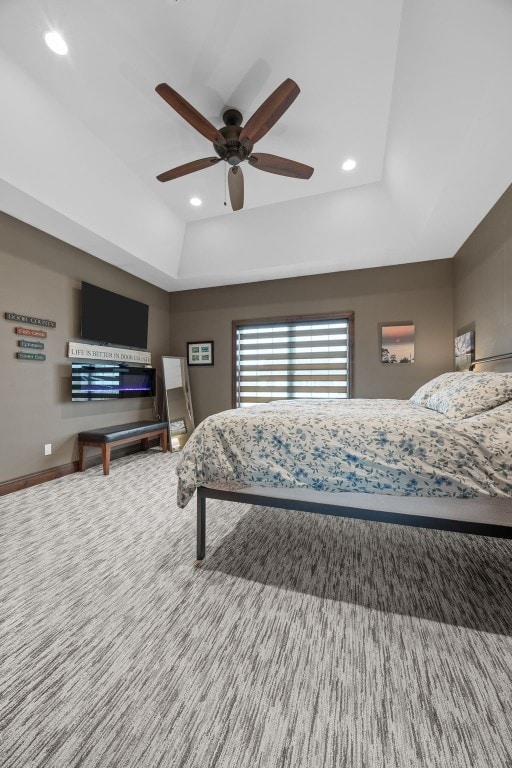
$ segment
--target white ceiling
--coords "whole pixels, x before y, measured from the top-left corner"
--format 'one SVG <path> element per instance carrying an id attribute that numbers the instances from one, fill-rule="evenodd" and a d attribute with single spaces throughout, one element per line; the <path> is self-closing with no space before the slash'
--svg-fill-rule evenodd
<path id="1" fill-rule="evenodd" d="M 151 0 L 87 0 L 2 0 L 0 7 L 0 204 L 3 210 L 165 289 L 171 290 L 451 257 L 512 181 L 512 1 L 506 0 L 305 0 Z M 165 80 L 219 128 L 225 107 L 239 108 L 246 121 L 266 97 L 288 76 L 302 88 L 299 97 L 255 149 L 311 164 L 316 170 L 309 181 L 260 172 L 244 163 L 245 209 L 235 213 L 225 204 L 225 163 L 164 184 L 155 181 L 156 174 L 183 163 L 214 154 L 211 145 L 154 92 L 155 85 Z M 57 57 L 44 45 L 43 32 L 57 28 L 69 43 L 69 56 Z M 359 163 L 352 173 L 341 172 L 340 164 L 349 156 Z M 204 201 L 199 209 L 188 204 L 194 194 Z"/>

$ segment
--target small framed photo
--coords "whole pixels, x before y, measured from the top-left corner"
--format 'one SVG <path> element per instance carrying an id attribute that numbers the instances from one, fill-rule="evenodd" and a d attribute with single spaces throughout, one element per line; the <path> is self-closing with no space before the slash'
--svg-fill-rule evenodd
<path id="1" fill-rule="evenodd" d="M 380 331 L 380 358 L 382 363 L 387 364 L 410 364 L 415 362 L 415 324 L 411 321 L 399 321 L 392 323 L 379 323 Z"/>
<path id="2" fill-rule="evenodd" d="M 455 367 L 456 371 L 469 371 L 471 363 L 475 360 L 475 335 L 473 330 L 470 330 L 455 337 L 454 347 Z"/>
<path id="3" fill-rule="evenodd" d="M 187 430 L 184 418 L 180 418 L 169 422 L 169 428 L 171 436 L 175 436 L 185 434 L 187 434 Z"/>
<path id="4" fill-rule="evenodd" d="M 187 358 L 189 366 L 196 365 L 210 366 L 214 364 L 214 341 L 203 341 L 199 342 L 187 342 Z"/>

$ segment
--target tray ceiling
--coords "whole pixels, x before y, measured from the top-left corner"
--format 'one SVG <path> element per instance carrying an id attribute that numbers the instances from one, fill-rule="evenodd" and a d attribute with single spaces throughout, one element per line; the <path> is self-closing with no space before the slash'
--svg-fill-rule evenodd
<path id="1" fill-rule="evenodd" d="M 250 3 L 244 0 L 156 0 L 149 5 L 132 0 L 88 0 L 4 0 L 0 7 L 0 92 L 3 107 L 0 125 L 0 202 L 4 211 L 168 290 L 448 257 L 453 255 L 512 180 L 512 106 L 508 95 L 512 90 L 512 4 L 503 0 L 328 0 L 322 5 L 292 1 Z M 257 171 L 244 163 L 245 208 L 235 213 L 225 204 L 225 163 L 161 185 L 154 177 L 164 170 L 212 154 L 211 145 L 154 93 L 155 85 L 165 80 L 219 128 L 227 106 L 241 110 L 245 122 L 271 91 L 289 76 L 302 88 L 296 101 L 256 148 L 306 163 L 316 168 L 311 180 L 297 180 Z M 68 56 L 56 56 L 44 45 L 43 33 L 51 28 L 60 30 L 70 47 Z M 342 172 L 340 164 L 350 156 L 358 162 L 354 171 Z M 193 195 L 203 200 L 197 209 L 188 202 Z"/>

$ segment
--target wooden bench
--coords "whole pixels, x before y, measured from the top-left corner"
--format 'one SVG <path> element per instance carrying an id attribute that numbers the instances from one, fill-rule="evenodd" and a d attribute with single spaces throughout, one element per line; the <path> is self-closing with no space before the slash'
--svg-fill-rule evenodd
<path id="1" fill-rule="evenodd" d="M 143 450 L 148 450 L 150 438 L 159 437 L 163 453 L 167 451 L 168 422 L 137 421 L 131 423 L 100 428 L 82 432 L 78 434 L 79 459 L 79 471 L 84 471 L 84 450 L 85 446 L 100 447 L 102 454 L 103 471 L 104 475 L 109 475 L 111 452 L 111 448 L 117 446 L 137 441 L 141 441 Z"/>

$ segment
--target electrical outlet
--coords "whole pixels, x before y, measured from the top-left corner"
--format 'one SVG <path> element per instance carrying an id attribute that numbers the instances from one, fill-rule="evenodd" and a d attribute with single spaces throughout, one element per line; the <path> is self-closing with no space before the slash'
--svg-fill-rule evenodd
<path id="1" fill-rule="evenodd" d="M 46 456 L 51 455 L 52 451 L 52 445 L 50 444 L 45 444 L 44 449 L 44 455 Z"/>

